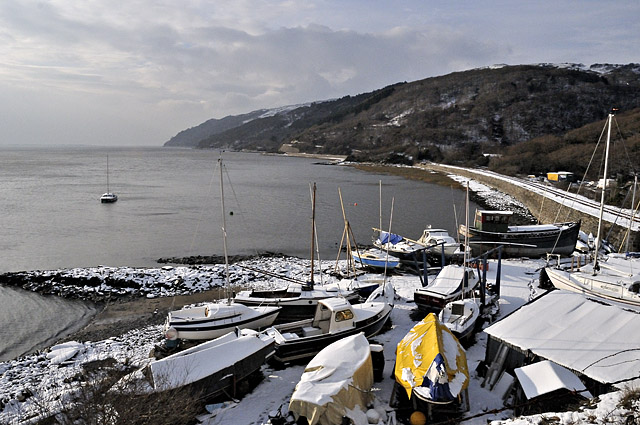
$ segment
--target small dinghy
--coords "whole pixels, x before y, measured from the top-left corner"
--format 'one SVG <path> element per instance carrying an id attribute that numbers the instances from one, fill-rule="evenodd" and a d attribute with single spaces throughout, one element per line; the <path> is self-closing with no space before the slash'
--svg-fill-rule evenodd
<path id="1" fill-rule="evenodd" d="M 373 248 L 359 252 L 353 252 L 353 260 L 357 263 L 364 267 L 367 267 L 379 270 L 392 270 L 400 264 L 400 260 L 396 257 L 392 256 L 381 250 Z"/>
<path id="2" fill-rule="evenodd" d="M 462 340 L 471 336 L 476 328 L 477 321 L 480 316 L 480 309 L 476 299 L 468 298 L 453 301 L 445 305 L 439 314 L 438 318 L 453 334 L 458 340 Z"/>

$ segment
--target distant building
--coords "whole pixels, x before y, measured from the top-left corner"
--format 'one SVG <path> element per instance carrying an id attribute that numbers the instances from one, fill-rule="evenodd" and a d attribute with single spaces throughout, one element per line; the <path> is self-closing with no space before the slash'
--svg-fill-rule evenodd
<path id="1" fill-rule="evenodd" d="M 574 182 L 575 180 L 574 174 L 570 172 L 560 171 L 556 172 L 548 172 L 547 174 L 547 178 L 549 181 L 556 182 Z"/>
<path id="2" fill-rule="evenodd" d="M 606 179 L 607 180 L 606 183 L 606 188 L 613 188 L 617 186 L 616 180 L 614 179 Z M 605 186 L 605 184 L 604 179 L 599 179 L 597 184 L 597 188 L 600 189 L 604 188 Z"/>
<path id="3" fill-rule="evenodd" d="M 280 148 L 279 147 L 279 152 L 286 153 L 298 153 L 300 152 L 299 148 L 296 147 L 291 144 L 282 144 Z"/>

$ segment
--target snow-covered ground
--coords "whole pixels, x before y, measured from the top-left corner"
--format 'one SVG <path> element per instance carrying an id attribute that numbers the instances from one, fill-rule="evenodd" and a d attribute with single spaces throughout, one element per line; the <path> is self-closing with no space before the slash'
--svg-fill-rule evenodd
<path id="1" fill-rule="evenodd" d="M 82 372 L 82 364 L 113 358 L 119 363 L 142 364 L 155 344 L 161 341 L 160 327 L 152 326 L 102 341 L 68 344 L 0 364 L 0 397 L 1 403 L 0 423 L 20 423 L 39 410 L 42 403 L 53 404 L 64 402 L 66 393 L 72 392 L 80 383 L 72 378 Z M 265 365 L 263 369 L 265 378 L 239 402 L 233 402 L 202 415 L 201 420 L 206 424 L 261 424 L 267 422 L 269 413 L 280 408 L 286 412 L 289 399 L 304 369 L 304 365 L 297 365 L 278 370 Z M 394 275 L 389 278 L 396 291 L 397 301 L 391 316 L 392 328 L 373 339 L 384 346 L 385 363 L 384 380 L 375 384 L 375 405 L 379 411 L 391 410 L 388 405 L 393 387 L 392 373 L 396 345 L 418 320 L 422 319 L 413 302 L 413 290 L 421 284 L 415 275 Z M 542 260 L 503 260 L 499 317 L 504 317 L 540 293 L 537 283 L 539 270 L 543 265 Z M 511 410 L 482 414 L 503 408 L 502 397 L 481 386 L 482 379 L 474 374 L 479 362 L 484 359 L 487 335 L 479 332 L 474 343 L 467 351 L 468 368 L 471 375 L 469 394 L 471 409 L 466 416 L 472 417 L 465 423 L 486 424 L 488 420 L 508 420 L 512 414 Z M 615 415 L 616 395 L 601 397 L 600 406 L 593 411 L 556 413 L 559 423 L 566 424 L 586 423 L 597 414 Z M 288 271 L 293 275 L 305 271 L 309 261 L 291 258 L 270 258 L 268 268 L 272 270 Z M 496 263 L 489 262 L 488 280 L 495 281 Z M 325 262 L 322 269 L 332 269 L 333 263 Z M 209 274 L 208 268 L 198 268 L 204 276 Z M 517 423 L 532 423 L 519 418 Z M 34 394 L 19 402 L 28 393 Z M 149 274 L 160 272 L 154 269 Z"/>

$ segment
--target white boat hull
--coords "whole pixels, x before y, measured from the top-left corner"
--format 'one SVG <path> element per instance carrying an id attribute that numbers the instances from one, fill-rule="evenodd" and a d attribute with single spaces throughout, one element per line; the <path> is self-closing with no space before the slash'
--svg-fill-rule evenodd
<path id="1" fill-rule="evenodd" d="M 173 311 L 169 313 L 163 329 L 167 335 L 178 339 L 201 340 L 214 339 L 226 334 L 236 328 L 258 330 L 266 328 L 272 325 L 280 311 L 280 307 L 250 307 L 235 303 L 228 304 L 209 304 L 205 306 Z M 169 329 L 174 329 L 178 334 L 169 335 Z"/>
<path id="2" fill-rule="evenodd" d="M 640 309 L 640 281 L 634 282 L 628 279 L 618 276 L 601 273 L 596 274 L 586 271 L 576 271 L 572 272 L 551 267 L 546 267 L 545 271 L 553 286 L 559 289 L 580 293 L 584 295 L 595 297 Z"/>

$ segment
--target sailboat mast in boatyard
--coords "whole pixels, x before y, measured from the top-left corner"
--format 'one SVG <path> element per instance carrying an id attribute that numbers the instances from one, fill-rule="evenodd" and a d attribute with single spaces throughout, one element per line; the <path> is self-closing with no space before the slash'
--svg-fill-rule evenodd
<path id="1" fill-rule="evenodd" d="M 316 192 L 316 184 L 314 181 L 312 189 L 312 218 L 311 241 L 311 250 L 310 259 L 311 259 L 309 289 L 313 289 L 314 283 L 314 262 L 315 240 L 315 214 Z"/>
<path id="2" fill-rule="evenodd" d="M 593 273 L 596 274 L 599 268 L 598 261 L 598 254 L 601 243 L 602 224 L 606 190 L 607 186 L 607 180 L 608 162 L 612 121 L 614 114 L 612 113 L 618 109 L 614 108 L 608 116 L 608 126 L 605 153 L 605 159 L 603 181 L 603 185 L 601 194 L 601 198 L 597 233 L 597 237 L 594 255 Z"/>
<path id="3" fill-rule="evenodd" d="M 225 211 L 224 196 L 223 173 L 223 169 L 222 156 L 218 160 L 220 175 L 221 209 L 222 207 L 222 221 L 223 223 L 222 228 L 223 240 L 223 244 L 225 263 L 225 290 L 227 297 L 227 304 L 230 306 L 231 302 L 230 281 L 229 276 L 228 253 L 227 247 L 226 230 L 226 222 Z"/>

